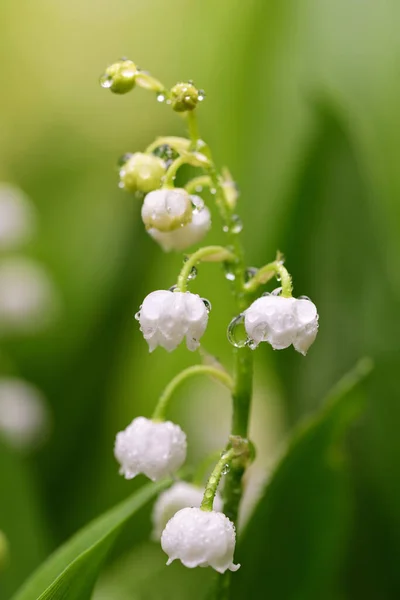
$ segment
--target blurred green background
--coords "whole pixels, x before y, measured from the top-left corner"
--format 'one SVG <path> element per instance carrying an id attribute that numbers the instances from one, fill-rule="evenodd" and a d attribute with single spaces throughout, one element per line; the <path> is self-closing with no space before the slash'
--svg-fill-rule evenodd
<path id="1" fill-rule="evenodd" d="M 276 554 L 267 533 L 254 540 L 256 555 L 247 559 L 270 575 L 264 587 L 251 589 L 249 597 L 279 599 L 392 599 L 400 597 L 400 395 L 399 391 L 400 197 L 400 4 L 394 0 L 312 0 L 296 1 L 180 0 L 51 1 L 3 0 L 0 6 L 0 46 L 2 85 L 0 105 L 0 181 L 20 186 L 37 208 L 40 231 L 26 252 L 46 266 L 59 295 L 58 319 L 40 334 L 2 338 L 0 347 L 17 374 L 44 391 L 52 413 L 52 431 L 45 445 L 29 457 L 0 448 L 0 527 L 9 538 L 11 562 L 0 576 L 0 595 L 6 600 L 45 556 L 86 522 L 131 493 L 144 479 L 127 482 L 118 476 L 112 450 L 115 434 L 139 414 L 149 415 L 165 383 L 183 367 L 199 360 L 181 348 L 169 356 L 160 349 L 150 356 L 133 316 L 147 292 L 172 286 L 183 259 L 178 255 L 164 255 L 143 230 L 137 201 L 117 188 L 116 160 L 125 152 L 141 150 L 158 135 L 184 135 L 184 121 L 142 89 L 118 98 L 99 87 L 97 78 L 108 64 L 124 54 L 169 85 L 188 78 L 206 90 L 207 98 L 199 109 L 200 127 L 220 166 L 228 165 L 239 185 L 243 233 L 249 266 L 259 266 L 273 259 L 277 248 L 284 252 L 297 295 L 306 294 L 319 306 L 320 332 L 306 359 L 291 350 L 274 353 L 269 346 L 257 351 L 253 436 L 259 448 L 258 469 L 261 474 L 275 462 L 292 427 L 306 415 L 315 414 L 328 390 L 361 356 L 373 356 L 377 368 L 365 389 L 365 410 L 346 437 L 346 491 L 339 523 L 341 540 L 330 553 L 331 537 L 322 534 L 332 524 L 328 505 L 337 488 L 325 495 L 304 461 L 275 523 L 275 539 L 284 536 Z M 207 570 L 188 571 L 175 564 L 166 570 L 161 549 L 147 542 L 150 526 L 147 516 L 135 519 L 119 541 L 95 593 L 96 600 L 203 598 L 211 573 Z M 188 432 L 190 464 L 223 445 L 229 428 L 229 398 L 214 384 L 197 380 L 178 393 L 170 414 Z M 229 366 L 232 352 L 224 331 L 234 312 L 228 285 L 217 265 L 203 266 L 191 288 L 211 301 L 213 308 L 204 346 Z M 297 506 L 297 493 L 309 493 L 316 511 L 297 510 L 298 535 L 291 535 L 287 520 Z M 223 241 L 215 214 L 215 228 L 206 241 Z M 329 569 L 319 570 L 318 558 L 327 550 Z M 316 586 L 306 587 L 304 561 Z M 240 560 L 245 578 L 247 549 Z M 247 583 L 237 585 L 243 598 Z M 276 568 L 267 567 L 271 554 Z"/>

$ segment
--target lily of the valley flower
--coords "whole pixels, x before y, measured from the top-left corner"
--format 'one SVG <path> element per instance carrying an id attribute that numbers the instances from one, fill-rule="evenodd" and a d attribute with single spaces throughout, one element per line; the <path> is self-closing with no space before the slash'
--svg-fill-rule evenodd
<path id="1" fill-rule="evenodd" d="M 205 206 L 198 210 L 194 208 L 192 216 L 192 221 L 183 226 L 168 232 L 163 232 L 153 228 L 149 229 L 148 232 L 153 239 L 157 241 L 164 251 L 168 252 L 172 250 L 181 251 L 201 241 L 209 230 L 211 226 L 211 217 L 209 209 Z"/>
<path id="2" fill-rule="evenodd" d="M 141 214 L 143 222 L 147 229 L 156 229 L 162 232 L 170 232 L 191 222 L 192 218 L 192 205 L 190 197 L 186 190 L 178 188 L 172 189 L 162 189 L 153 191 L 146 195 L 142 207 Z"/>
<path id="3" fill-rule="evenodd" d="M 192 351 L 198 349 L 200 337 L 204 334 L 208 321 L 208 311 L 202 299 L 197 295 L 187 292 L 181 292 L 165 290 L 159 290 L 149 294 L 144 300 L 137 317 L 139 321 L 141 330 L 149 346 L 151 353 L 158 345 L 169 351 L 173 350 L 186 338 L 187 348 Z"/>
<path id="4" fill-rule="evenodd" d="M 244 323 L 247 334 L 254 343 L 254 347 L 265 341 L 271 344 L 274 349 L 285 349 L 292 344 L 297 351 L 305 355 L 315 339 L 318 331 L 318 313 L 315 305 L 308 298 L 287 298 L 280 296 L 268 295 L 257 299 L 244 313 L 245 319 Z"/>
<path id="5" fill-rule="evenodd" d="M 120 465 L 120 473 L 127 479 L 131 479 L 142 473 L 152 480 L 156 481 L 174 473 L 181 467 L 185 460 L 187 447 L 186 435 L 179 426 L 170 421 L 158 422 L 142 417 L 136 417 L 125 430 L 118 433 L 116 437 L 114 452 L 116 458 Z"/>
<path id="6" fill-rule="evenodd" d="M 184 508 L 176 513 L 168 522 L 162 534 L 161 541 L 162 548 L 169 557 L 167 565 L 171 564 L 175 559 L 179 559 L 184 566 L 191 568 L 199 566 L 203 567 L 210 566 L 220 573 L 224 573 L 226 570 L 235 571 L 241 566 L 233 564 L 233 558 L 236 540 L 235 526 L 222 512 L 204 511 L 198 508 Z"/>
<path id="7" fill-rule="evenodd" d="M 199 508 L 203 499 L 204 489 L 184 481 L 180 481 L 172 485 L 171 487 L 160 494 L 154 506 L 152 518 L 153 522 L 153 532 L 152 536 L 154 540 L 159 540 L 164 529 L 168 521 L 180 510 L 184 508 L 191 507 Z M 222 511 L 223 502 L 217 491 L 214 501 L 214 509 L 217 511 Z"/>

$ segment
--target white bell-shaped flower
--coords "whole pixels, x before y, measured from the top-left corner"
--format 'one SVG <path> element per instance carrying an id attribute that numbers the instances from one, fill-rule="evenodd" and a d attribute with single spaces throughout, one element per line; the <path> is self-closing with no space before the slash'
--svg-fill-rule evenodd
<path id="1" fill-rule="evenodd" d="M 169 351 L 173 350 L 186 338 L 187 349 L 194 351 L 199 347 L 199 340 L 206 330 L 208 319 L 208 311 L 202 299 L 197 295 L 187 292 L 181 292 L 165 290 L 159 290 L 149 294 L 144 300 L 139 312 L 136 317 L 139 321 L 141 330 L 149 346 L 150 353 L 159 345 Z"/>
<path id="2" fill-rule="evenodd" d="M 8 258 L 0 261 L 0 332 L 13 333 L 35 331 L 48 324 L 54 316 L 57 306 L 55 290 L 49 277 L 42 267 L 34 262 L 23 258 Z"/>
<path id="3" fill-rule="evenodd" d="M 145 196 L 141 212 L 143 222 L 147 229 L 156 229 L 162 232 L 169 232 L 187 224 L 192 221 L 192 203 L 189 195 L 184 189 L 176 188 L 171 189 L 161 189 L 150 192 Z"/>
<path id="4" fill-rule="evenodd" d="M 120 473 L 127 479 L 132 479 L 141 472 L 155 482 L 174 473 L 181 467 L 185 460 L 187 447 L 186 435 L 179 426 L 169 421 L 161 422 L 153 421 L 143 417 L 136 417 L 126 429 L 118 433 L 116 437 L 114 452 L 116 458 L 120 465 Z"/>
<path id="5" fill-rule="evenodd" d="M 148 232 L 153 239 L 161 246 L 164 251 L 168 252 L 172 250 L 179 251 L 185 250 L 189 247 L 198 243 L 205 237 L 211 226 L 211 217 L 209 209 L 205 206 L 200 209 L 194 209 L 191 222 L 178 228 L 168 232 L 164 232 L 154 228 L 149 229 Z"/>
<path id="6" fill-rule="evenodd" d="M 152 517 L 153 525 L 153 531 L 152 536 L 154 540 L 159 540 L 164 529 L 168 521 L 180 510 L 184 508 L 191 507 L 201 508 L 200 507 L 205 489 L 183 481 L 174 484 L 168 489 L 161 493 L 154 505 Z M 218 492 L 214 499 L 214 510 L 218 511 L 222 511 L 223 503 L 220 495 Z"/>
<path id="7" fill-rule="evenodd" d="M 0 250 L 9 250 L 25 242 L 31 237 L 35 224 L 35 215 L 32 207 L 27 197 L 18 189 L 8 185 L 0 184 Z"/>
<path id="8" fill-rule="evenodd" d="M 316 337 L 318 329 L 318 313 L 315 305 L 308 298 L 288 298 L 272 295 L 266 295 L 256 300 L 244 313 L 245 318 L 244 323 L 247 334 L 255 347 L 261 342 L 265 341 L 271 344 L 274 349 L 283 349 L 288 347 L 292 344 L 297 351 L 305 355 Z"/>
<path id="9" fill-rule="evenodd" d="M 199 508 L 184 508 L 177 512 L 168 522 L 161 536 L 161 547 L 169 557 L 167 565 L 171 564 L 175 559 L 179 559 L 184 566 L 191 568 L 199 566 L 204 567 L 210 566 L 220 573 L 224 573 L 226 570 L 235 571 L 241 566 L 233 564 L 233 558 L 236 540 L 235 526 L 222 512 L 204 511 Z"/>
<path id="10" fill-rule="evenodd" d="M 23 450 L 32 448 L 43 439 L 48 429 L 49 419 L 44 397 L 34 386 L 20 379 L 11 377 L 0 378 L 0 438 L 2 438 L 12 447 Z"/>

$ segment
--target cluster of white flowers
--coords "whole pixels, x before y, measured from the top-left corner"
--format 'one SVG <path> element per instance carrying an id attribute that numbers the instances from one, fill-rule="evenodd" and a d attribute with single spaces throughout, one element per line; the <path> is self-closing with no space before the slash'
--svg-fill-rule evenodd
<path id="1" fill-rule="evenodd" d="M 217 493 L 214 499 L 214 511 L 205 511 L 200 509 L 204 491 L 194 485 L 178 481 L 160 496 L 154 507 L 153 514 L 153 537 L 161 540 L 162 549 L 170 556 L 167 564 L 178 558 L 186 567 L 210 566 L 222 573 L 229 569 L 233 571 L 238 569 L 239 565 L 232 564 L 236 538 L 234 525 L 222 512 L 222 499 Z M 185 434 L 179 426 L 169 421 L 163 422 L 153 421 L 139 416 L 123 431 L 117 434 L 114 451 L 116 458 L 120 464 L 120 473 L 130 480 L 141 473 L 156 481 L 173 474 L 182 466 L 186 458 L 187 443 Z"/>
<path id="2" fill-rule="evenodd" d="M 208 312 L 204 302 L 199 296 L 188 292 L 171 291 L 167 290 L 159 290 L 149 294 L 144 300 L 137 317 L 139 321 L 141 330 L 149 346 L 151 353 L 158 345 L 169 351 L 173 350 L 186 338 L 187 349 L 193 351 L 198 348 L 200 339 L 206 329 L 208 321 Z"/>
<path id="3" fill-rule="evenodd" d="M 267 295 L 257 299 L 244 313 L 245 319 L 245 328 L 248 336 L 253 342 L 255 347 L 261 342 L 267 341 L 276 350 L 284 349 L 293 344 L 295 350 L 305 355 L 316 337 L 318 329 L 318 315 L 316 307 L 309 299 L 303 298 L 298 299 L 272 295 Z"/>

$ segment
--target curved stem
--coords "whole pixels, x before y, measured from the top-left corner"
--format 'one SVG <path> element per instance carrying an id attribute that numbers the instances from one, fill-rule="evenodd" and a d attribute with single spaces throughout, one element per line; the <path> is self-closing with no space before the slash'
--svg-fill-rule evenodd
<path id="1" fill-rule="evenodd" d="M 202 502 L 200 506 L 201 510 L 206 511 L 213 511 L 213 504 L 216 492 L 221 478 L 224 470 L 229 463 L 235 455 L 235 450 L 232 448 L 224 452 L 214 468 L 210 476 L 206 486 Z"/>
<path id="2" fill-rule="evenodd" d="M 200 262 L 205 261 L 212 262 L 231 261 L 233 264 L 236 259 L 235 255 L 226 248 L 222 246 L 207 246 L 200 249 L 190 256 L 184 264 L 178 277 L 176 291 L 185 292 L 187 289 L 188 278 L 193 268 Z"/>
<path id="3" fill-rule="evenodd" d="M 202 175 L 204 176 L 199 176 L 194 178 L 188 182 L 185 186 L 186 191 L 190 194 L 196 193 L 197 192 L 197 188 L 202 187 L 200 188 L 207 187 L 212 187 L 212 183 L 211 178 L 207 175 Z"/>
<path id="4" fill-rule="evenodd" d="M 145 153 L 151 153 L 158 148 L 165 145 L 170 146 L 174 150 L 180 154 L 183 152 L 189 151 L 190 144 L 190 140 L 184 138 L 173 136 L 164 136 L 158 138 L 153 142 L 146 148 Z"/>
<path id="5" fill-rule="evenodd" d="M 219 459 L 221 455 L 221 451 L 216 451 L 208 455 L 200 462 L 195 471 L 192 480 L 193 484 L 199 487 L 203 486 L 203 482 L 211 464 L 215 464 Z"/>
<path id="6" fill-rule="evenodd" d="M 164 420 L 169 401 L 176 390 L 184 381 L 193 376 L 203 374 L 208 375 L 224 384 L 228 389 L 233 390 L 233 381 L 230 375 L 224 371 L 208 365 L 196 365 L 187 368 L 177 375 L 166 387 L 160 397 L 152 416 L 152 420 Z"/>
<path id="7" fill-rule="evenodd" d="M 261 285 L 266 283 L 275 276 L 279 277 L 282 287 L 282 296 L 288 298 L 292 297 L 292 279 L 289 273 L 281 261 L 274 261 L 259 269 L 255 275 L 245 284 L 245 290 L 250 293 L 255 291 Z"/>

